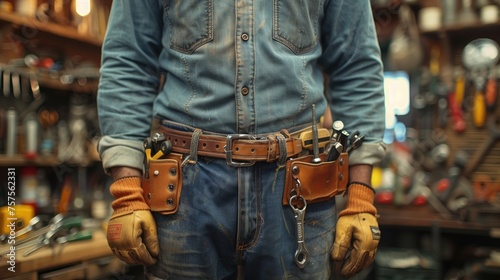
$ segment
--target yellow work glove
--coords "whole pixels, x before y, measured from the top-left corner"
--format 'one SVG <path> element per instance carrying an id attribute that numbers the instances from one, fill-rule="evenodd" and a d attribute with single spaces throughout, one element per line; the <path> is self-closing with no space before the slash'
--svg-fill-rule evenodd
<path id="1" fill-rule="evenodd" d="M 335 242 L 333 246 L 332 255 L 333 260 L 337 262 L 343 262 L 340 273 L 343 277 L 348 278 L 369 267 L 374 261 L 380 238 L 380 232 L 376 216 L 376 209 L 373 204 L 374 200 L 375 192 L 370 186 L 360 183 L 351 183 L 347 190 L 347 204 L 345 209 L 339 213 L 339 218 L 337 222 Z M 347 252 L 351 249 L 350 256 Z"/>
<path id="2" fill-rule="evenodd" d="M 117 180 L 111 184 L 110 191 L 115 199 L 112 204 L 114 211 L 109 221 L 107 229 L 107 237 L 108 243 L 111 249 L 116 256 L 128 264 L 135 264 L 152 265 L 156 263 L 156 259 L 159 253 L 159 248 L 157 238 L 157 233 L 155 221 L 150 211 L 150 207 L 145 202 L 142 194 L 141 181 L 141 177 L 126 177 Z"/>

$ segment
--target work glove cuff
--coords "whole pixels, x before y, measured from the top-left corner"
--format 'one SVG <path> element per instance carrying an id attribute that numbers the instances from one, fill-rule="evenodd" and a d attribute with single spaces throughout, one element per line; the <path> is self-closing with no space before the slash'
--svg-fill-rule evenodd
<path id="1" fill-rule="evenodd" d="M 361 213 L 368 213 L 376 216 L 377 211 L 374 205 L 375 192 L 373 188 L 369 185 L 357 182 L 352 182 L 347 188 L 346 193 L 347 197 L 347 201 L 345 209 L 340 212 L 339 216 L 349 215 Z"/>
<path id="2" fill-rule="evenodd" d="M 149 205 L 145 201 L 143 195 L 143 191 L 141 185 L 141 177 L 125 177 L 119 179 L 112 183 L 110 187 L 110 191 L 111 195 L 115 198 L 111 205 L 114 211 L 111 218 L 115 218 L 121 216 L 140 210 L 150 210 Z"/>

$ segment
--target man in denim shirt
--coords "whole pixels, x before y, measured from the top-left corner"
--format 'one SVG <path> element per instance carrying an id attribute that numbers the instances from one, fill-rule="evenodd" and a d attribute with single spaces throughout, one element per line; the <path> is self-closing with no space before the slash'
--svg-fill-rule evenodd
<path id="1" fill-rule="evenodd" d="M 369 0 L 346 1 L 330 0 L 293 1 L 275 0 L 243 0 L 229 1 L 207 0 L 114 0 L 103 47 L 101 75 L 98 97 L 99 118 L 103 136 L 98 147 L 105 169 L 114 180 L 109 189 L 115 198 L 108 230 L 108 242 L 114 253 L 127 263 L 146 265 L 148 279 L 330 279 L 333 261 L 343 262 L 341 273 L 348 278 L 373 263 L 379 237 L 373 190 L 370 186 L 372 165 L 383 159 L 385 147 L 381 140 L 384 128 L 384 103 L 382 65 Z M 234 160 L 230 156 L 237 152 L 233 147 L 216 147 L 224 157 L 204 156 L 200 148 L 187 150 L 182 171 L 182 191 L 177 213 L 168 215 L 152 211 L 143 195 L 140 178 L 143 172 L 143 140 L 149 136 L 153 118 L 158 119 L 161 127 L 203 136 L 216 135 L 223 139 L 238 136 L 281 146 L 283 138 L 270 139 L 284 129 L 291 134 L 311 126 L 313 103 L 319 118 L 328 107 L 335 119 L 342 120 L 347 131 L 359 131 L 366 136 L 363 145 L 349 154 L 349 180 L 346 209 L 336 214 L 334 199 L 307 205 L 304 233 L 309 254 L 307 262 L 302 268 L 293 261 L 297 249 L 296 222 L 289 206 L 282 204 L 285 173 L 282 150 L 266 160 Z M 328 85 L 324 89 L 324 73 L 328 74 Z"/>

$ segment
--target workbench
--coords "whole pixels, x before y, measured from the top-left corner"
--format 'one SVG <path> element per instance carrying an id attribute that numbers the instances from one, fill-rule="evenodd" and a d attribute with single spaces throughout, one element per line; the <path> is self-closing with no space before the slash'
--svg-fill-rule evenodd
<path id="1" fill-rule="evenodd" d="M 48 247 L 42 248 L 28 256 L 24 257 L 23 254 L 26 248 L 17 250 L 15 256 L 15 272 L 9 271 L 9 257 L 5 255 L 0 256 L 0 279 L 20 280 L 53 279 L 93 279 L 111 274 L 119 274 L 123 269 L 124 263 L 113 255 L 107 243 L 105 234 L 101 229 L 93 232 L 92 239 L 78 241 L 66 244 L 59 254 L 56 247 L 55 253 Z M 3 244 L 1 248 L 5 248 Z"/>
<path id="2" fill-rule="evenodd" d="M 382 235 L 381 242 L 378 248 L 407 248 L 423 250 L 431 255 L 438 264 L 436 279 L 443 279 L 443 274 L 457 263 L 457 259 L 464 262 L 471 261 L 477 258 L 469 248 L 495 248 L 500 251 L 500 220 L 489 216 L 487 221 L 478 219 L 464 221 L 457 217 L 453 219 L 445 219 L 433 208 L 428 205 L 417 206 L 413 205 L 376 205 L 378 212 L 380 216 L 378 220 Z M 499 262 L 485 261 L 478 261 L 480 269 L 496 276 L 500 275 Z M 472 253 L 468 257 L 467 253 Z"/>

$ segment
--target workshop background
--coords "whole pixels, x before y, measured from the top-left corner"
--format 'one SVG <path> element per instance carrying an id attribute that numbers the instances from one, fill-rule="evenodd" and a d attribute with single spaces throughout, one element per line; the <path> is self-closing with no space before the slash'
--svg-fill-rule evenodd
<path id="1" fill-rule="evenodd" d="M 355 279 L 500 279 L 500 143 L 500 111 L 498 97 L 500 25 L 500 0 L 372 0 L 373 14 L 382 51 L 385 70 L 387 119 L 385 141 L 389 146 L 387 158 L 374 170 L 373 178 L 382 236 L 376 263 Z M 100 135 L 95 105 L 99 75 L 100 51 L 112 0 L 0 0 L 0 197 L 0 243 L 0 279 L 140 279 L 141 268 L 126 265 L 113 256 L 107 245 L 103 229 L 110 212 L 109 177 L 103 173 L 96 150 L 96 143 Z M 15 224 L 14 231 L 8 227 L 13 220 Z M 14 251 L 10 248 L 12 240 L 16 242 Z"/>

